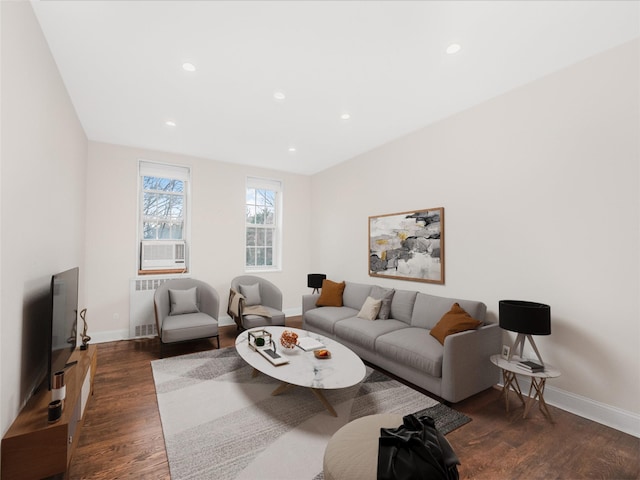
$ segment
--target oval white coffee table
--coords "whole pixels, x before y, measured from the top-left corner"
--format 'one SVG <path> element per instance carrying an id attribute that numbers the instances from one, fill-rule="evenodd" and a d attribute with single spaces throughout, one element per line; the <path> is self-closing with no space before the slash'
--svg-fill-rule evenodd
<path id="1" fill-rule="evenodd" d="M 235 346 L 238 353 L 248 364 L 254 368 L 254 374 L 261 372 L 282 382 L 280 386 L 273 391 L 271 395 L 277 395 L 282 393 L 293 386 L 302 386 L 311 390 L 334 417 L 338 415 L 322 393 L 323 390 L 348 388 L 362 381 L 366 372 L 365 366 L 361 359 L 352 351 L 343 345 L 327 337 L 309 331 L 293 328 L 273 326 L 271 327 L 261 327 L 244 331 L 236 338 Z M 285 364 L 276 366 L 250 347 L 248 340 L 248 333 L 257 330 L 265 330 L 271 334 L 276 346 L 277 353 L 289 361 Z M 311 337 L 321 342 L 327 350 L 331 351 L 331 359 L 317 359 L 312 351 L 305 351 L 298 347 L 287 349 L 280 345 L 280 336 L 284 330 L 294 331 L 299 337 Z"/>

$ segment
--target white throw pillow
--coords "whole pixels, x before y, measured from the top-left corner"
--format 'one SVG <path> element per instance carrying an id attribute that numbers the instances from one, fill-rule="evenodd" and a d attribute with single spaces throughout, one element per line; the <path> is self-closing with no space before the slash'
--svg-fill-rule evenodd
<path id="1" fill-rule="evenodd" d="M 377 300 L 369 296 L 365 301 L 362 307 L 357 316 L 359 318 L 370 320 L 375 320 L 377 316 L 383 301 L 379 299 Z"/>
<path id="2" fill-rule="evenodd" d="M 245 298 L 245 306 L 261 305 L 262 303 L 260 293 L 260 287 L 259 282 L 251 285 L 239 285 L 240 292 Z"/>

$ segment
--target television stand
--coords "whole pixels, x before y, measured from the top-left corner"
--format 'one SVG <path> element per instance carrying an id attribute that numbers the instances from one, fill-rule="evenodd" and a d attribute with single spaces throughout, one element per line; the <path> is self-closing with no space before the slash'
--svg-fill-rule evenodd
<path id="1" fill-rule="evenodd" d="M 45 388 L 39 390 L 30 398 L 3 438 L 1 446 L 1 479 L 22 479 L 43 478 L 66 473 L 79 438 L 84 419 L 85 408 L 93 392 L 93 385 L 97 362 L 97 346 L 91 345 L 88 349 L 83 351 L 76 349 L 69 360 L 76 365 L 65 374 L 66 394 L 62 416 L 57 422 L 49 424 L 47 419 L 48 405 L 51 400 L 51 391 Z"/>

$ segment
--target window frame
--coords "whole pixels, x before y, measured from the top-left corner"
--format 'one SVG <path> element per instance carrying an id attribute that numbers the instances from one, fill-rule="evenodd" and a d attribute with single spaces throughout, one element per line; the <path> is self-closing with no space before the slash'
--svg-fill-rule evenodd
<path id="1" fill-rule="evenodd" d="M 248 273 L 267 272 L 281 271 L 282 267 L 283 209 L 283 182 L 280 180 L 258 177 L 248 176 L 246 178 L 243 209 L 244 211 L 244 242 L 243 257 L 244 271 Z M 260 224 L 250 223 L 247 222 L 247 197 L 249 189 L 268 190 L 275 193 L 274 206 L 274 222 L 273 226 L 257 226 Z M 256 248 L 258 247 L 248 245 L 249 228 L 272 229 L 272 265 L 247 265 L 247 253 L 249 248 Z"/>
<path id="2" fill-rule="evenodd" d="M 138 159 L 137 192 L 137 235 L 136 262 L 138 275 L 188 274 L 190 270 L 191 218 L 191 168 L 188 166 Z M 182 239 L 169 238 L 165 239 L 144 239 L 144 230 L 145 216 L 143 211 L 145 190 L 143 177 L 148 176 L 182 181 L 184 185 L 182 194 L 183 198 L 182 216 L 183 220 L 182 233 Z M 184 241 L 185 245 L 185 266 L 180 268 L 170 268 L 159 270 L 142 270 L 141 259 L 141 246 L 143 241 L 174 242 Z"/>

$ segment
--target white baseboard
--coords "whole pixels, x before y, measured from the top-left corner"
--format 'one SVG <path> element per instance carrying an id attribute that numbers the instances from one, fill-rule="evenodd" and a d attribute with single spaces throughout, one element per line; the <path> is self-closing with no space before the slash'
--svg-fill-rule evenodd
<path id="1" fill-rule="evenodd" d="M 617 407 L 602 403 L 546 384 L 545 389 L 545 400 L 548 404 L 574 414 L 634 436 L 640 438 L 640 415 L 636 413 L 624 410 Z M 526 379 L 520 379 L 519 383 L 524 394 L 528 393 L 530 386 L 530 382 Z"/>
<path id="2" fill-rule="evenodd" d="M 129 328 L 124 330 L 103 331 L 99 332 L 89 332 L 91 337 L 90 343 L 103 343 L 115 341 L 126 340 L 130 340 L 129 333 Z"/>

